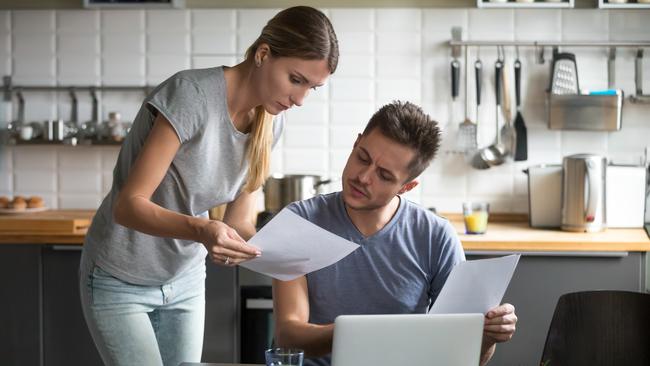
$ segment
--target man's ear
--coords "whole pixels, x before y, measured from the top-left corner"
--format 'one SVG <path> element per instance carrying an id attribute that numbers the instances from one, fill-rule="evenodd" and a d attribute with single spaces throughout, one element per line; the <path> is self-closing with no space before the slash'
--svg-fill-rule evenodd
<path id="1" fill-rule="evenodd" d="M 404 184 L 398 193 L 399 194 L 403 194 L 410 191 L 418 185 L 420 183 L 415 179 L 413 180 L 408 182 Z"/>
<path id="2" fill-rule="evenodd" d="M 363 134 L 359 133 L 353 145 L 353 148 L 356 148 L 362 137 L 362 135 Z"/>

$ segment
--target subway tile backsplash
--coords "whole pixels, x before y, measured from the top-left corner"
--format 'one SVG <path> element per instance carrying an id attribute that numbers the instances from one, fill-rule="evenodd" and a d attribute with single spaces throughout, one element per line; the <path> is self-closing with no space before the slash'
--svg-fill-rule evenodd
<path id="1" fill-rule="evenodd" d="M 546 49 L 546 64 L 538 65 L 533 48 L 521 47 L 519 53 L 523 64 L 522 95 L 523 114 L 528 126 L 529 160 L 482 171 L 472 170 L 465 156 L 454 151 L 457 127 L 465 117 L 465 101 L 469 118 L 476 121 L 475 92 L 472 77 L 466 102 L 465 83 L 461 83 L 460 96 L 453 102 L 450 93 L 450 27 L 462 26 L 465 40 L 649 40 L 650 29 L 649 10 L 541 9 L 354 9 L 325 9 L 337 32 L 341 52 L 339 68 L 328 84 L 311 93 L 302 107 L 288 111 L 286 131 L 273 154 L 272 170 L 277 173 L 318 174 L 335 178 L 329 189 L 340 189 L 339 177 L 357 134 L 377 108 L 393 99 L 409 100 L 421 105 L 443 128 L 441 151 L 432 165 L 420 176 L 420 185 L 406 197 L 442 211 L 459 212 L 463 200 L 489 200 L 493 211 L 527 212 L 527 180 L 522 170 L 532 164 L 559 163 L 565 153 L 603 153 L 617 163 L 638 163 L 650 141 L 649 106 L 625 103 L 621 132 L 552 131 L 546 127 L 545 90 L 548 86 L 550 51 Z M 185 9 L 177 10 L 112 10 L 0 11 L 0 75 L 12 75 L 15 85 L 155 85 L 181 69 L 231 65 L 243 59 L 245 51 L 264 25 L 279 9 Z M 0 148 L 0 195 L 42 195 L 50 208 L 96 208 L 110 188 L 118 147 L 10 146 Z M 479 55 L 485 65 L 481 107 L 478 113 L 480 145 L 490 144 L 495 138 L 494 47 L 470 50 L 470 66 Z M 70 119 L 70 107 L 67 92 L 25 93 L 27 122 L 55 118 Z M 607 87 L 606 49 L 565 49 L 577 55 L 581 88 L 597 89 Z M 133 119 L 144 97 L 141 92 L 102 93 L 100 107 L 104 121 L 110 111 L 120 111 L 124 120 Z M 634 94 L 634 49 L 620 49 L 617 54 L 616 83 L 628 95 Z M 89 95 L 79 95 L 79 122 L 91 120 Z M 0 122 L 2 126 L 16 117 L 16 104 L 1 103 Z M 512 83 L 514 79 L 511 69 L 515 51 L 509 47 L 505 52 Z M 650 61 L 644 61 L 644 85 L 650 86 Z"/>

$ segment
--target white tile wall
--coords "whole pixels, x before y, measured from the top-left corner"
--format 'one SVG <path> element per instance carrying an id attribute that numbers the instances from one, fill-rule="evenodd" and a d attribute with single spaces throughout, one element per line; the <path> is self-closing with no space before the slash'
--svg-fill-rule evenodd
<path id="1" fill-rule="evenodd" d="M 25 192 L 44 192 L 55 193 L 57 190 L 57 176 L 56 172 L 52 171 L 24 170 L 19 170 L 14 173 L 14 186 L 16 191 Z"/>
<path id="2" fill-rule="evenodd" d="M 99 32 L 100 28 L 100 12 L 93 10 L 66 10 L 56 12 L 57 33 L 61 34 L 62 33 L 82 34 L 95 33 Z"/>
<path id="3" fill-rule="evenodd" d="M 287 111 L 287 120 L 290 125 L 327 125 L 328 110 L 328 106 L 326 103 L 322 103 L 310 100 L 310 102 L 306 103 L 299 107 L 295 107 Z"/>
<path id="4" fill-rule="evenodd" d="M 236 63 L 236 58 L 228 56 L 192 56 L 192 68 L 206 68 L 213 67 L 217 65 L 232 65 Z"/>
<path id="5" fill-rule="evenodd" d="M 101 12 L 101 80 L 103 85 L 146 85 L 145 60 L 145 33 L 146 25 L 145 10 L 110 10 Z"/>
<path id="6" fill-rule="evenodd" d="M 95 193 L 99 194 L 102 190 L 102 177 L 93 170 L 87 171 L 73 170 L 65 171 L 65 174 L 59 174 L 58 179 L 58 191 L 61 193 Z"/>
<path id="7" fill-rule="evenodd" d="M 605 153 L 615 162 L 627 163 L 638 162 L 645 147 L 650 146 L 650 124 L 647 105 L 624 104 L 623 130 L 611 133 L 549 130 L 546 123 L 545 92 L 548 82 L 550 51 L 546 49 L 546 64 L 538 65 L 533 48 L 520 47 L 524 73 L 522 84 L 523 112 L 528 128 L 529 160 L 482 171 L 471 170 L 464 155 L 454 153 L 457 126 L 464 118 L 464 85 L 459 98 L 452 104 L 449 75 L 450 50 L 447 44 L 452 26 L 463 26 L 465 40 L 648 40 L 650 10 L 464 9 L 357 9 L 325 9 L 336 30 L 341 53 L 338 70 L 327 85 L 310 94 L 304 106 L 288 111 L 286 131 L 273 154 L 272 171 L 283 173 L 314 173 L 339 178 L 355 139 L 377 107 L 395 98 L 419 103 L 442 126 L 444 139 L 439 156 L 420 178 L 420 185 L 406 196 L 427 206 L 434 206 L 440 211 L 459 211 L 462 200 L 484 200 L 492 203 L 492 211 L 527 212 L 527 180 L 521 170 L 538 163 L 560 163 L 563 155 L 581 152 Z M 12 75 L 15 84 L 41 85 L 70 84 L 140 85 L 155 84 L 181 69 L 231 65 L 241 60 L 246 49 L 257 37 L 262 27 L 279 9 L 196 9 L 186 10 L 0 11 L 0 73 Z M 0 194 L 41 194 L 49 206 L 65 208 L 96 208 L 109 190 L 119 147 L 76 147 L 16 146 L 0 150 Z M 494 48 L 482 48 L 479 54 L 484 63 L 482 103 L 479 113 L 479 140 L 482 145 L 491 143 L 494 137 Z M 27 98 L 27 121 L 70 117 L 68 93 L 28 93 Z M 606 50 L 602 49 L 564 49 L 577 55 L 581 87 L 606 88 Z M 100 106 L 104 120 L 110 110 L 120 111 L 125 121 L 134 118 L 144 95 L 136 93 L 104 93 Z M 634 50 L 620 49 L 617 56 L 617 84 L 629 95 L 634 93 Z M 81 121 L 90 118 L 89 96 L 79 95 Z M 468 97 L 470 118 L 476 120 L 473 75 Z M 644 63 L 646 89 L 650 88 L 650 61 Z M 506 50 L 510 68 L 515 50 Z M 474 49 L 469 56 L 471 65 L 477 56 Z M 330 189 L 340 189 L 340 181 L 330 185 Z"/>
<path id="8" fill-rule="evenodd" d="M 11 12 L 9 11 L 0 11 L 0 34 L 10 34 L 11 32 Z"/>
<path id="9" fill-rule="evenodd" d="M 234 9 L 221 9 L 217 10 L 207 9 L 191 10 L 191 24 L 192 30 L 200 34 L 205 33 L 227 33 L 236 29 L 237 13 Z"/>
<path id="10" fill-rule="evenodd" d="M 18 11 L 12 11 L 13 18 L 12 25 L 12 33 L 34 34 L 45 33 L 52 34 L 55 29 L 55 12 L 47 10 L 27 11 L 29 10 L 22 10 Z"/>
<path id="11" fill-rule="evenodd" d="M 606 10 L 572 10 L 567 10 L 562 12 L 562 30 L 563 40 L 569 41 L 574 40 L 602 41 L 609 39 L 609 12 Z"/>
<path id="12" fill-rule="evenodd" d="M 142 10 L 101 10 L 101 26 L 102 32 L 109 33 L 129 33 L 136 34 L 145 31 L 145 12 Z"/>

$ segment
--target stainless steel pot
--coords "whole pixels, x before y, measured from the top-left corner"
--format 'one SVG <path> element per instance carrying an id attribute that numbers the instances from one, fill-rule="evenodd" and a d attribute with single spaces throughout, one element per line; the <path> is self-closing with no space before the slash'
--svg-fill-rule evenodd
<path id="1" fill-rule="evenodd" d="M 310 198 L 323 192 L 322 188 L 332 180 L 326 180 L 317 175 L 273 175 L 266 180 L 264 187 L 264 198 L 266 211 L 276 213 L 290 203 L 296 201 Z"/>

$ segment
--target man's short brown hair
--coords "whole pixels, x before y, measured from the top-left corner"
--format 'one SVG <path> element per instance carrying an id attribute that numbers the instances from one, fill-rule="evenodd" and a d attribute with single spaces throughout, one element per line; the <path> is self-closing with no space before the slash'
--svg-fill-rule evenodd
<path id="1" fill-rule="evenodd" d="M 440 130 L 437 122 L 433 120 L 418 106 L 409 102 L 394 101 L 381 107 L 370 119 L 363 132 L 363 136 L 367 136 L 373 129 L 379 129 L 383 135 L 394 141 L 412 148 L 416 151 L 416 155 L 408 165 L 409 175 L 408 181 L 420 175 L 428 166 L 434 157 L 440 145 Z"/>

